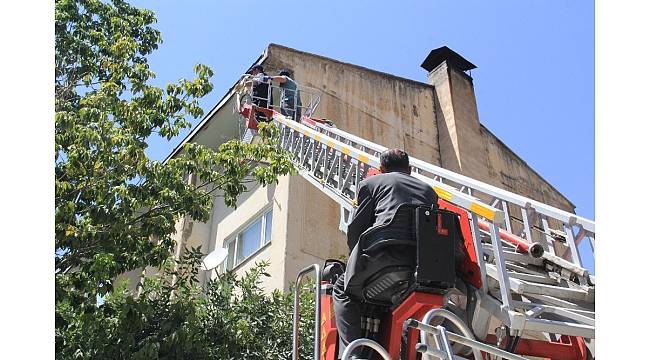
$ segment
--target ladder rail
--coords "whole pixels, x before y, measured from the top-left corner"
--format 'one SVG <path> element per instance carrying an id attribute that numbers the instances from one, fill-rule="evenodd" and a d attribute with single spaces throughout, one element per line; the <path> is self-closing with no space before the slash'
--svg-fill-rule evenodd
<path id="1" fill-rule="evenodd" d="M 315 300 L 314 351 L 314 359 L 318 359 L 320 355 L 321 321 L 321 307 L 320 296 L 321 270 L 319 264 L 313 264 L 302 269 L 297 275 L 295 284 L 294 303 L 292 342 L 292 360 L 299 360 L 299 334 L 300 312 L 300 288 L 301 282 L 304 276 L 314 270 L 315 282 L 315 288 L 314 290 Z"/>
<path id="2" fill-rule="evenodd" d="M 527 360 L 523 357 L 498 348 L 452 332 L 447 331 L 443 326 L 434 326 L 414 319 L 410 319 L 405 322 L 405 327 L 412 328 L 419 330 L 422 337 L 423 333 L 426 333 L 436 335 L 444 334 L 443 337 L 448 339 L 448 341 L 455 342 L 470 347 L 474 351 L 481 351 L 507 359 L 516 360 Z M 419 343 L 417 346 L 419 352 L 425 353 L 433 347 L 425 343 Z M 440 353 L 434 351 L 432 355 L 436 355 Z M 442 359 L 450 359 L 448 356 Z M 442 355 L 447 351 L 443 350 Z M 446 345 L 450 345 L 447 341 Z M 441 344 L 440 345 L 445 346 L 445 344 Z"/>
<path id="3" fill-rule="evenodd" d="M 411 157 L 410 162 L 415 174 L 420 174 L 424 172 L 432 174 L 438 181 L 450 181 L 461 185 L 461 190 L 476 191 L 492 197 L 496 201 L 501 201 L 503 210 L 506 211 L 508 204 L 518 207 L 522 214 L 524 230 L 527 236 L 528 241 L 533 242 L 533 237 L 531 231 L 533 227 L 531 215 L 540 215 L 543 222 L 543 229 L 535 229 L 539 231 L 548 230 L 548 218 L 557 220 L 563 224 L 563 229 L 567 234 L 567 240 L 572 259 L 575 264 L 582 267 L 580 255 L 576 245 L 582 238 L 588 237 L 592 250 L 595 246 L 595 222 L 591 220 L 506 190 L 494 186 L 486 183 L 426 162 L 416 158 Z M 318 130 L 335 138 L 343 139 L 351 146 L 356 146 L 367 151 L 371 155 L 377 156 L 387 148 L 339 129 L 316 123 Z M 573 226 L 578 226 L 580 237 L 573 236 Z M 545 241 L 552 241 L 548 233 L 542 234 Z M 506 223 L 506 228 L 511 227 Z M 554 253 L 553 249 L 549 250 Z"/>
<path id="4" fill-rule="evenodd" d="M 344 155 L 373 168 L 379 168 L 380 164 L 378 158 L 360 150 L 354 149 L 340 141 L 325 135 L 320 135 L 315 131 L 308 127 L 299 123 L 287 119 L 286 117 L 276 114 L 273 119 L 283 127 L 291 130 L 288 132 L 294 132 L 301 136 L 308 137 L 322 146 L 334 153 L 335 160 Z M 468 195 L 461 192 L 449 185 L 437 182 L 420 174 L 411 174 L 415 177 L 432 186 L 441 198 L 485 218 L 489 221 L 499 223 L 504 221 L 504 211 L 483 203 L 481 200 Z M 331 177 L 331 173 L 323 177 L 323 184 L 327 187 L 327 182 Z M 281 144 L 285 149 L 290 150 L 289 141 L 285 140 Z M 354 196 L 351 196 L 350 201 L 354 200 Z M 333 167 L 334 160 L 329 165 Z M 292 137 L 283 137 L 284 140 Z M 357 183 L 361 180 L 357 179 Z M 335 187 L 335 190 L 340 190 Z"/>
<path id="5" fill-rule="evenodd" d="M 595 235 L 595 222 L 588 219 L 523 196 L 449 170 L 426 162 L 416 158 L 410 157 L 411 166 L 421 171 L 425 171 L 448 180 L 506 201 L 524 208 L 529 207 L 533 208 L 540 214 L 546 215 L 572 225 L 579 224 L 590 234 Z M 328 127 L 318 123 L 314 125 L 324 132 L 329 132 L 336 135 L 358 144 L 379 154 L 387 148 L 336 128 Z"/>

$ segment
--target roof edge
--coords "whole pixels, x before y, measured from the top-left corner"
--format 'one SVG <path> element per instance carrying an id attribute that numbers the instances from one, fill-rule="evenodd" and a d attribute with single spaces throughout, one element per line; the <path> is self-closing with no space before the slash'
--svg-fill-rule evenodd
<path id="1" fill-rule="evenodd" d="M 208 123 L 210 119 L 230 98 L 234 93 L 233 91 L 238 82 L 235 82 L 228 90 L 212 109 L 203 118 L 183 139 L 170 153 L 164 160 L 163 164 L 168 162 L 168 161 L 179 153 L 184 145 L 193 139 L 203 128 Z M 266 59 L 268 55 L 268 46 L 251 66 L 263 63 Z"/>
<path id="2" fill-rule="evenodd" d="M 295 49 L 284 45 L 274 43 L 270 43 L 267 48 L 268 49 L 275 47 L 291 51 L 296 53 L 313 57 L 329 61 L 372 73 L 379 74 L 384 76 L 402 81 L 404 81 L 420 86 L 428 88 L 434 88 L 431 84 L 415 80 L 402 77 L 392 74 L 372 69 L 358 65 L 341 61 L 321 55 L 316 54 L 300 50 Z"/>
<path id="3" fill-rule="evenodd" d="M 275 43 L 269 43 L 264 49 L 262 53 L 252 65 L 261 64 L 267 59 L 270 48 L 275 47 L 291 51 L 296 53 L 318 58 L 344 65 L 365 71 L 382 75 L 391 78 L 411 83 L 420 86 L 428 88 L 434 88 L 430 84 L 410 79 L 368 68 L 359 65 L 348 63 L 324 56 L 304 51 L 299 50 L 283 45 Z M 217 103 L 190 132 L 181 141 L 162 162 L 165 163 L 178 154 L 186 143 L 190 142 L 203 128 L 208 123 L 210 118 L 226 103 L 233 94 L 233 90 L 236 84 L 235 82 Z"/>
<path id="4" fill-rule="evenodd" d="M 481 128 L 488 132 L 491 135 L 504 147 L 518 159 L 523 163 L 536 175 L 545 183 L 552 189 L 554 190 L 565 200 L 573 207 L 573 211 L 575 215 L 576 205 L 569 199 L 560 191 L 548 181 L 531 166 L 509 147 L 498 137 L 492 132 L 484 125 L 480 124 Z"/>

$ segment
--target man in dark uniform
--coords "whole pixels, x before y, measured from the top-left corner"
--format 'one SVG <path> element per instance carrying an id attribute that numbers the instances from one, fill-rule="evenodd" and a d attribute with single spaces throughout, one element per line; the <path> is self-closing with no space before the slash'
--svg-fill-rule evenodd
<path id="1" fill-rule="evenodd" d="M 405 203 L 437 206 L 438 197 L 431 186 L 411 176 L 408 154 L 399 149 L 391 149 L 383 152 L 380 157 L 381 174 L 367 178 L 360 183 L 357 195 L 357 205 L 352 221 L 348 227 L 347 240 L 351 253 L 345 273 L 338 278 L 333 289 L 334 310 L 339 338 L 339 356 L 341 356 L 346 346 L 352 341 L 362 337 L 361 322 L 360 296 L 349 282 L 355 277 L 356 257 L 359 250 L 358 246 L 359 236 L 369 228 L 389 223 L 400 205 Z M 402 257 L 412 257 L 411 253 L 386 250 L 368 261 L 381 262 L 389 261 Z"/>
<path id="2" fill-rule="evenodd" d="M 254 106 L 261 108 L 271 108 L 273 103 L 272 96 L 272 90 L 269 83 L 272 78 L 265 73 L 262 65 L 254 65 L 247 73 L 253 76 L 252 80 L 249 81 L 252 87 L 252 102 Z M 262 113 L 252 111 L 251 115 L 255 114 L 257 121 L 269 121 Z"/>

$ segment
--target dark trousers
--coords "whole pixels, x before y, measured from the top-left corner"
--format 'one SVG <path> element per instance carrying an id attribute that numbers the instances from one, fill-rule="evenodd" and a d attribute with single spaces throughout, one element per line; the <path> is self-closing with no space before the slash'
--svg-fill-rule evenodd
<path id="1" fill-rule="evenodd" d="M 343 352 L 349 343 L 357 339 L 362 338 L 361 321 L 361 302 L 350 296 L 344 291 L 345 274 L 342 274 L 337 280 L 333 287 L 333 302 L 335 315 L 335 319 L 339 338 L 339 352 L 338 357 L 341 358 Z"/>
<path id="2" fill-rule="evenodd" d="M 333 287 L 332 293 L 336 324 L 339 337 L 339 358 L 343 353 L 344 349 L 350 342 L 363 337 L 361 326 L 361 304 L 360 297 L 362 286 L 368 278 L 382 269 L 393 266 L 412 266 L 415 262 L 415 247 L 405 246 L 394 246 L 389 250 L 384 249 L 374 253 L 362 263 L 359 262 L 358 247 L 353 248 L 346 267 L 346 272 L 339 277 Z M 363 357 L 367 353 L 359 350 L 352 354 Z M 347 286 L 347 292 L 345 286 L 346 276 L 350 276 Z"/>
<path id="3" fill-rule="evenodd" d="M 299 122 L 301 122 L 300 116 L 301 116 L 300 108 L 294 109 L 292 108 L 294 107 L 281 107 L 281 114 L 285 116 L 291 117 L 294 121 Z"/>

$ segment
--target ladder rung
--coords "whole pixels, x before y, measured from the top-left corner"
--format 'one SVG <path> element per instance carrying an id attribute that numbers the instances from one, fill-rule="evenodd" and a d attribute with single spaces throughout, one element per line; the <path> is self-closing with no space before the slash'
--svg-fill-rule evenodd
<path id="1" fill-rule="evenodd" d="M 558 282 L 554 279 L 550 278 L 547 276 L 536 275 L 519 273 L 517 272 L 512 272 L 508 271 L 508 277 L 518 279 L 541 284 L 557 285 Z"/>
<path id="2" fill-rule="evenodd" d="M 523 254 L 512 251 L 503 251 L 504 259 L 507 261 L 512 261 L 539 266 L 543 266 L 543 259 L 539 258 L 534 258 L 526 254 Z M 488 252 L 489 255 L 493 255 L 494 250 L 491 244 L 483 244 L 484 252 Z"/>
<path id="3" fill-rule="evenodd" d="M 510 290 L 518 294 L 523 295 L 531 294 L 534 295 L 547 295 L 563 299 L 574 301 L 579 301 L 594 302 L 594 293 L 591 288 L 585 292 L 585 290 L 573 289 L 557 286 L 528 282 L 528 281 L 510 277 Z M 487 264 L 486 268 L 488 276 L 493 279 L 495 284 L 498 285 L 498 276 L 496 266 L 491 264 Z"/>
<path id="4" fill-rule="evenodd" d="M 582 337 L 590 339 L 595 338 L 595 327 L 590 325 L 580 324 L 568 322 L 543 319 L 527 319 L 525 326 L 526 330 L 559 334 Z"/>

